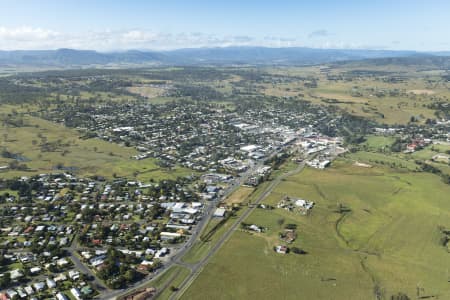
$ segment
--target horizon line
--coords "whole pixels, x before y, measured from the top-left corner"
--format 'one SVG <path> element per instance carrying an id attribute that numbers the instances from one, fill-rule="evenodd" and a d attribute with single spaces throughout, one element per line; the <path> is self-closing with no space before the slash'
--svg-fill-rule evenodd
<path id="1" fill-rule="evenodd" d="M 372 51 L 383 52 L 381 51 L 390 52 L 404 52 L 427 53 L 435 53 L 450 52 L 450 50 L 424 50 L 402 49 L 394 49 L 372 48 L 357 48 L 319 47 L 297 46 L 281 46 L 283 47 L 276 46 L 254 45 L 227 45 L 225 46 L 220 46 L 184 47 L 163 49 L 141 48 L 116 49 L 106 50 L 102 50 L 91 48 L 90 49 L 63 47 L 44 49 L 45 48 L 25 49 L 0 49 L 1 52 L 36 51 L 57 51 L 62 50 L 85 51 L 91 51 L 99 53 L 114 53 L 134 51 L 143 52 L 168 52 L 180 50 L 211 49 L 250 48 L 279 49 L 300 49 L 323 50 L 350 51 Z"/>

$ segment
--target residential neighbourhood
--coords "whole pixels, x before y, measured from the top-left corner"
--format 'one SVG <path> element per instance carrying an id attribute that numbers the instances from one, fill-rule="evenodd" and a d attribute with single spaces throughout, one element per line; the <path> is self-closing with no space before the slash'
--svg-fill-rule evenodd
<path id="1" fill-rule="evenodd" d="M 313 111 L 304 108 L 300 111 L 270 107 L 251 107 L 242 113 L 238 110 L 230 111 L 220 105 L 170 102 L 161 105 L 116 103 L 110 106 L 92 106 L 87 112 L 74 107 L 62 111 L 57 107 L 45 116 L 50 120 L 74 127 L 80 131 L 107 142 L 135 148 L 139 153 L 129 160 L 156 159 L 158 165 L 168 169 L 178 167 L 188 169 L 190 174 L 172 179 L 142 181 L 115 176 L 111 181 L 100 176 L 80 177 L 63 168 L 54 172 L 0 181 L 0 204 L 2 208 L 0 223 L 0 240 L 3 267 L 0 276 L 1 294 L 4 299 L 22 298 L 39 299 L 85 299 L 94 298 L 105 290 L 124 289 L 149 279 L 172 264 L 171 259 L 196 238 L 203 223 L 210 219 L 224 219 L 231 214 L 230 207 L 221 202 L 238 186 L 254 188 L 267 181 L 280 164 L 288 159 L 321 170 L 330 166 L 338 155 L 347 153 L 345 138 L 336 136 L 334 129 L 341 120 L 323 110 Z M 428 145 L 446 141 L 437 123 L 432 132 L 417 132 L 410 128 L 372 128 L 370 132 L 376 136 L 396 137 L 395 149 L 409 155 Z M 278 203 L 277 208 L 305 215 L 314 210 L 315 200 L 286 196 Z M 274 249 L 277 254 L 286 254 L 290 252 L 288 245 L 298 237 L 295 229 L 286 229 L 280 233 L 281 244 Z M 241 229 L 254 234 L 264 234 L 266 229 L 256 224 L 244 224 Z M 436 163 L 448 163 L 449 155 L 442 153 L 429 158 Z M 328 124 L 327 128 L 320 127 L 319 120 Z M 302 253 L 299 249 L 293 248 L 292 253 Z M 360 166 L 370 165 L 355 162 Z"/>
<path id="2" fill-rule="evenodd" d="M 268 178 L 274 166 L 285 159 L 287 151 L 327 158 L 327 166 L 335 155 L 336 145 L 341 145 L 340 140 L 320 135 L 310 126 L 294 130 L 282 123 L 262 122 L 250 112 L 243 116 L 228 113 L 224 110 L 211 107 L 199 112 L 197 106 L 188 106 L 179 111 L 177 106 L 170 107 L 177 114 L 154 121 L 155 115 L 162 113 L 154 106 L 138 106 L 126 114 L 127 106 L 117 108 L 120 115 L 105 115 L 102 108 L 94 115 L 76 115 L 82 124 L 91 124 L 88 129 L 112 143 L 126 143 L 142 152 L 135 159 L 155 158 L 166 167 L 179 165 L 192 169 L 192 175 L 169 180 L 143 182 L 116 177 L 112 182 L 100 177 L 80 178 L 67 171 L 0 181 L 2 211 L 0 235 L 4 265 L 0 277 L 3 298 L 25 298 L 88 299 L 100 294 L 103 289 L 119 289 L 142 281 L 170 263 L 170 257 L 176 255 L 180 246 L 198 233 L 198 225 L 205 217 L 224 218 L 228 211 L 226 207 L 215 207 L 230 190 L 240 185 L 257 186 Z M 265 229 L 251 223 L 246 229 L 260 234 Z M 175 133 L 168 129 L 174 126 L 182 131 Z M 138 127 L 134 116 L 140 114 Z M 295 121 L 304 124 L 304 116 Z M 148 122 L 142 122 L 148 114 Z M 184 118 L 191 121 L 183 123 Z"/>
<path id="3" fill-rule="evenodd" d="M 177 281 L 183 276 L 192 280 L 213 254 L 237 232 L 244 243 L 256 239 L 265 239 L 267 257 L 290 260 L 295 255 L 312 251 L 306 242 L 320 226 L 301 227 L 318 220 L 327 212 L 343 222 L 362 213 L 360 220 L 380 212 L 372 207 L 347 204 L 357 199 L 363 202 L 378 193 L 365 194 L 365 189 L 353 193 L 357 196 L 334 198 L 343 190 L 330 188 L 331 178 L 337 176 L 336 182 L 369 178 L 368 185 L 395 170 L 392 180 L 405 174 L 434 173 L 445 183 L 449 183 L 449 122 L 448 105 L 436 107 L 435 120 L 430 112 L 410 118 L 402 123 L 385 119 L 375 106 L 390 91 L 363 87 L 360 70 L 346 71 L 334 78 L 335 67 L 330 66 L 313 75 L 296 76 L 286 70 L 242 68 L 217 70 L 210 68 L 119 70 L 72 70 L 68 72 L 38 72 L 0 79 L 0 83 L 12 90 L 30 88 L 30 93 L 46 89 L 45 100 L 31 93 L 37 104 L 21 103 L 0 114 L 2 125 L 0 175 L 0 296 L 4 299 L 110 299 L 118 296 L 155 297 L 162 291 L 180 295 L 177 289 L 188 284 Z M 323 88 L 335 81 L 345 87 L 359 100 L 360 93 L 375 93 L 376 100 L 369 94 L 367 104 L 329 98 Z M 399 183 L 385 199 L 402 196 L 415 182 L 410 178 Z M 375 72 L 368 74 L 373 85 L 395 78 Z M 429 95 L 414 107 L 428 110 L 433 96 Z M 440 227 L 443 243 L 447 246 L 447 226 Z M 162 288 L 156 284 L 162 277 L 171 283 Z M 252 248 L 251 259 L 264 251 Z M 363 115 L 372 114 L 378 117 L 363 117 L 358 109 L 361 104 Z M 308 260 L 309 256 L 297 256 L 298 260 Z M 346 227 L 332 226 L 332 230 L 339 230 Z"/>
<path id="4" fill-rule="evenodd" d="M 305 137 L 305 147 L 310 151 L 321 151 L 329 143 L 340 144 L 343 140 L 322 138 L 314 127 L 321 119 L 330 122 L 329 131 L 336 127 L 334 118 L 323 111 L 300 110 L 293 112 L 286 108 L 247 108 L 245 112 L 231 111 L 224 107 L 213 104 L 205 104 L 199 105 L 193 102 L 170 102 L 165 104 L 155 105 L 146 103 L 133 105 L 117 103 L 112 103 L 107 106 L 96 106 L 81 112 L 77 106 L 57 108 L 44 116 L 50 120 L 58 122 L 63 121 L 65 126 L 71 126 L 107 141 L 134 147 L 140 152 L 133 159 L 141 160 L 152 157 L 157 158 L 160 165 L 166 167 L 182 166 L 197 172 L 215 172 L 235 175 L 247 171 L 254 163 L 268 158 L 272 153 L 290 145 L 301 137 Z"/>
<path id="5" fill-rule="evenodd" d="M 301 156 L 317 156 L 307 164 L 324 169 L 339 152 L 343 140 L 326 136 L 313 129 L 314 117 L 308 114 L 294 115 L 286 111 L 266 111 L 270 118 L 260 118 L 260 112 L 249 110 L 243 115 L 228 112 L 224 108 L 205 105 L 200 109 L 196 104 L 172 104 L 163 106 L 140 105 L 134 106 L 98 107 L 87 115 L 76 111 L 78 125 L 108 141 L 134 147 L 141 153 L 133 159 L 155 158 L 165 167 L 180 165 L 193 170 L 191 175 L 171 180 L 143 182 L 121 178 L 108 181 L 101 177 L 80 178 L 67 171 L 1 181 L 1 204 L 3 209 L 0 240 L 2 247 L 4 266 L 1 277 L 5 297 L 21 296 L 44 298 L 51 295 L 59 300 L 69 296 L 78 299 L 94 297 L 104 288 L 112 289 L 123 288 L 142 280 L 170 264 L 170 257 L 177 254 L 179 246 L 197 234 L 197 224 L 207 217 L 223 218 L 227 213 L 227 208 L 214 206 L 233 188 L 240 185 L 257 186 L 269 177 L 273 168 L 285 159 L 287 150 Z M 263 232 L 264 228 L 251 223 L 246 229 L 254 232 Z"/>

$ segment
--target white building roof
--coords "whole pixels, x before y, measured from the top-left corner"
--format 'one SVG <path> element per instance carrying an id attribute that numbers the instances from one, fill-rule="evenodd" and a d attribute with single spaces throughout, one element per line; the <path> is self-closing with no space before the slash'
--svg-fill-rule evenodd
<path id="1" fill-rule="evenodd" d="M 216 217 L 223 217 L 225 215 L 226 209 L 224 208 L 217 208 L 214 213 L 213 216 Z"/>

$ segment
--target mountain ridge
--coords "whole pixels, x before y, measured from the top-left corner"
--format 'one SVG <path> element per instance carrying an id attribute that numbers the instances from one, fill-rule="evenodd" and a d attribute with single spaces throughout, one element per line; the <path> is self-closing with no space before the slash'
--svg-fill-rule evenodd
<path id="1" fill-rule="evenodd" d="M 413 57 L 430 57 L 450 55 L 449 52 L 432 53 L 412 51 L 374 50 L 342 49 L 324 49 L 300 47 L 273 48 L 263 47 L 244 47 L 230 46 L 232 47 L 200 48 L 188 48 L 162 51 L 134 50 L 107 52 L 100 52 L 93 50 L 80 50 L 63 48 L 54 50 L 24 50 L 0 51 L 0 66 L 72 67 L 80 67 L 96 65 L 138 64 L 153 65 L 205 65 L 209 64 L 218 65 L 224 64 L 275 65 L 309 65 L 334 62 L 370 59 Z"/>

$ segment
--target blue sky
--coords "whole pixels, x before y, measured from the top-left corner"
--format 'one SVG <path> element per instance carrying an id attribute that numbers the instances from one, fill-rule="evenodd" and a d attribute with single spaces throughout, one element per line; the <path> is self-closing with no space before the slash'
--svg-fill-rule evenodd
<path id="1" fill-rule="evenodd" d="M 209 47 L 239 45 L 257 45 L 274 47 L 297 46 L 328 48 L 403 49 L 426 51 L 450 50 L 450 1 L 440 0 L 378 0 L 367 1 L 341 0 L 288 1 L 240 0 L 217 1 L 173 0 L 158 1 L 130 0 L 118 1 L 108 0 L 0 0 L 0 49 L 51 49 L 63 47 L 106 51 L 130 49 L 167 49 L 189 47 Z"/>

